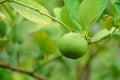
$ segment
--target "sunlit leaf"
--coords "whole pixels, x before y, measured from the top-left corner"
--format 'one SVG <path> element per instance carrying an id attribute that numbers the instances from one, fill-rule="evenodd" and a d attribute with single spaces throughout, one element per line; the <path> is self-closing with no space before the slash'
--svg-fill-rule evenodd
<path id="1" fill-rule="evenodd" d="M 105 9 L 107 5 L 109 0 L 94 0 L 96 1 L 92 0 L 86 0 L 82 1 L 82 2 L 80 6 L 80 12 L 79 12 L 81 23 L 82 21 L 83 26 L 88 27 L 89 27 L 96 22 Z"/>
<path id="2" fill-rule="evenodd" d="M 79 12 L 80 20 L 83 26 L 86 27 L 90 27 L 91 26 L 98 15 L 100 7 L 100 0 L 83 0 L 80 6 Z"/>
<path id="3" fill-rule="evenodd" d="M 48 14 L 49 15 L 48 11 L 42 6 L 41 5 L 37 3 L 32 0 L 18 0 L 20 1 L 16 0 L 15 1 L 19 3 L 21 4 L 19 4 L 11 2 L 10 5 L 18 12 L 24 17 L 28 19 L 29 20 L 44 26 L 49 25 L 53 24 L 52 23 L 51 19 L 37 12 L 36 10 L 40 10 L 39 11 L 45 14 Z M 30 7 L 34 9 L 27 8 L 29 7 L 22 6 L 24 5 L 29 6 Z M 22 3 L 23 5 L 21 5 Z"/>
<path id="4" fill-rule="evenodd" d="M 6 19 L 6 15 L 4 13 L 0 12 L 0 18 L 4 20 Z"/>
<path id="5" fill-rule="evenodd" d="M 91 42 L 96 42 L 107 36 L 112 33 L 115 28 L 112 28 L 109 32 L 107 29 L 103 29 L 99 31 L 92 37 Z"/>

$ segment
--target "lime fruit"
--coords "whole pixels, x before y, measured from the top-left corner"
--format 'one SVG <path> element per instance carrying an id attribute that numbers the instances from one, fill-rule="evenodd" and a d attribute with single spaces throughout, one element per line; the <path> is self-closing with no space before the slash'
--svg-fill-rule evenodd
<path id="1" fill-rule="evenodd" d="M 77 33 L 71 32 L 66 34 L 62 37 L 61 38 L 58 43 L 58 46 L 61 53 L 63 55 L 66 57 L 74 59 L 76 59 L 84 55 L 87 50 L 88 46 L 87 41 L 83 35 L 79 33 Z"/>

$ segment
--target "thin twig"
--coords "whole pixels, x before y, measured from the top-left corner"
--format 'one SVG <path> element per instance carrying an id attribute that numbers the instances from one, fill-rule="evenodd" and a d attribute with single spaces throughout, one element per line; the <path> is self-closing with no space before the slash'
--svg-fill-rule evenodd
<path id="1" fill-rule="evenodd" d="M 49 15 L 42 12 L 38 9 L 36 9 L 27 5 L 21 3 L 13 0 L 10 1 L 17 4 L 18 4 L 31 9 L 41 14 L 42 15 L 43 15 L 50 18 L 55 21 L 57 22 L 67 29 L 71 32 L 71 31 L 75 31 L 73 30 L 67 26 L 62 22 L 54 17 Z"/>
<path id="2" fill-rule="evenodd" d="M 63 56 L 59 56 L 57 57 L 56 57 L 52 59 L 49 60 L 41 65 L 40 65 L 32 72 L 36 72 L 37 71 L 47 64 L 51 62 L 61 58 Z"/>
<path id="3" fill-rule="evenodd" d="M 36 9 L 27 5 L 21 3 L 13 0 L 9 1 L 23 6 L 31 9 L 41 14 L 42 15 L 43 15 L 50 18 L 60 24 L 71 32 L 73 31 L 75 30 L 73 30 L 66 25 L 62 22 L 54 17 L 49 15 L 42 12 L 38 9 Z M 8 1 L 5 0 L 3 1 L 1 1 L 0 4 L 4 4 L 3 3 Z"/>
<path id="4" fill-rule="evenodd" d="M 110 39 L 111 37 L 111 35 L 115 33 L 115 30 L 116 32 L 119 28 L 120 27 L 116 27 L 113 31 L 113 32 L 104 37 L 99 40 L 94 42 L 88 41 L 88 44 L 93 44 L 101 41 L 109 37 Z"/>
<path id="5" fill-rule="evenodd" d="M 0 66 L 1 68 L 5 68 L 10 70 L 20 72 L 31 76 L 39 80 L 48 80 L 46 78 L 38 74 L 34 73 L 30 71 L 28 71 L 22 68 L 15 67 L 11 65 L 0 62 Z"/>
<path id="6" fill-rule="evenodd" d="M 120 27 L 116 25 L 114 30 L 113 30 L 112 34 L 115 33 L 115 30 L 116 32 L 119 28 Z"/>

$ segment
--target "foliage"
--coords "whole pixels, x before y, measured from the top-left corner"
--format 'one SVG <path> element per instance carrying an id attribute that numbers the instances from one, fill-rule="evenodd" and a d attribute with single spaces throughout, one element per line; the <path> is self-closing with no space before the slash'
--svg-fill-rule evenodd
<path id="1" fill-rule="evenodd" d="M 44 80 L 120 80 L 120 64 L 119 60 L 120 50 L 120 28 L 119 30 L 120 24 L 120 0 L 0 0 L 0 80 L 37 80 L 35 79 Z M 88 48 L 85 52 L 83 56 L 75 60 L 68 58 L 63 55 L 59 49 L 59 40 L 65 35 L 71 32 L 84 35 L 84 40 L 87 41 Z M 73 45 L 67 47 L 70 52 L 72 46 L 72 50 L 75 45 L 79 45 L 80 39 L 76 39 L 76 43 L 70 43 Z M 64 44 L 69 42 L 72 38 L 71 39 L 71 35 Z M 82 50 L 79 46 L 79 50 L 82 51 Z"/>

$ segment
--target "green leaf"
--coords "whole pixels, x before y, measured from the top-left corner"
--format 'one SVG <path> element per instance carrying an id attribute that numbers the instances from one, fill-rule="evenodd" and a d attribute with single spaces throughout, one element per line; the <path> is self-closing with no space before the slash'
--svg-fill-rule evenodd
<path id="1" fill-rule="evenodd" d="M 116 2 L 113 4 L 117 12 L 120 13 L 120 2 Z"/>
<path id="2" fill-rule="evenodd" d="M 57 47 L 55 43 L 48 35 L 43 32 L 37 31 L 39 32 L 35 32 L 34 37 L 34 38 L 38 44 L 40 48 L 44 53 L 48 55 L 48 54 L 52 54 L 57 52 Z"/>
<path id="3" fill-rule="evenodd" d="M 114 25 L 116 25 L 120 26 L 120 14 L 117 14 L 114 21 Z"/>
<path id="4" fill-rule="evenodd" d="M 6 19 L 6 15 L 4 13 L 0 12 L 0 18 L 4 20 Z"/>
<path id="5" fill-rule="evenodd" d="M 78 31 L 79 29 L 72 21 L 69 16 L 70 15 L 66 7 L 63 7 L 60 14 L 61 16 L 61 18 L 62 22 L 72 29 Z"/>
<path id="6" fill-rule="evenodd" d="M 100 7 L 99 16 L 100 16 L 107 6 L 109 0 L 100 0 Z"/>
<path id="7" fill-rule="evenodd" d="M 79 13 L 80 20 L 83 26 L 86 27 L 90 27 L 93 23 L 94 21 L 98 16 L 100 8 L 100 0 L 83 0 L 80 6 Z"/>
<path id="8" fill-rule="evenodd" d="M 92 37 L 91 42 L 96 42 L 107 36 L 112 33 L 115 28 L 112 28 L 109 32 L 107 29 L 103 29 L 98 32 Z"/>
<path id="9" fill-rule="evenodd" d="M 37 12 L 39 10 L 41 12 L 45 14 L 48 14 L 49 15 L 48 11 L 42 6 L 41 5 L 35 2 L 33 0 L 20 0 L 18 1 L 18 0 L 15 0 L 16 2 L 20 3 L 20 4 L 17 4 L 17 3 L 13 2 L 10 3 L 11 6 L 24 17 L 27 18 L 29 20 L 44 26 L 46 26 L 46 25 L 51 25 L 52 23 L 51 19 Z M 25 5 L 30 7 L 33 8 L 33 9 L 30 9 L 31 8 L 25 7 L 25 6 L 22 6 Z M 20 4 L 23 4 L 23 5 L 20 5 Z M 34 11 L 33 9 L 35 9 Z M 36 12 L 35 10 L 37 10 Z"/>
<path id="10" fill-rule="evenodd" d="M 2 38 L 6 35 L 7 27 L 4 21 L 0 19 L 0 38 Z"/>
<path id="11" fill-rule="evenodd" d="M 54 10 L 56 7 L 60 7 L 64 5 L 63 2 L 63 0 L 35 0 L 36 2 L 42 5 L 49 11 L 52 16 L 56 16 L 54 14 Z"/>
<path id="12" fill-rule="evenodd" d="M 78 0 L 64 0 L 66 8 L 69 10 L 67 11 L 71 14 L 70 15 L 69 14 L 70 18 L 74 24 L 78 27 L 79 27 L 80 30 L 82 27 L 82 25 L 80 23 L 78 15 L 79 17 L 79 10 L 80 2 L 79 4 Z"/>
<path id="13" fill-rule="evenodd" d="M 97 19 L 98 20 L 98 19 L 103 12 L 107 6 L 109 0 L 100 0 L 100 7 L 98 15 L 96 18 L 96 20 L 94 21 L 95 23 Z"/>
<path id="14" fill-rule="evenodd" d="M 114 24 L 120 26 L 120 2 L 116 2 L 113 4 L 117 12 L 116 12 Z"/>

